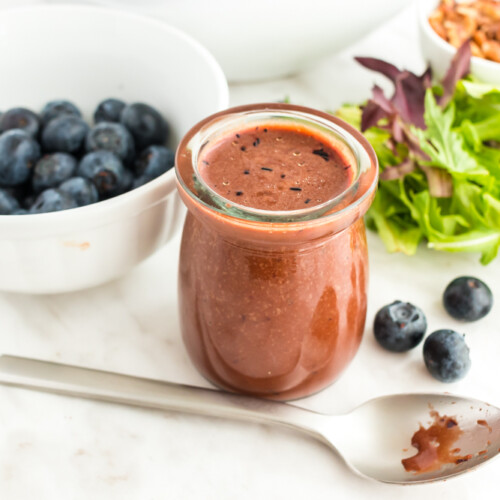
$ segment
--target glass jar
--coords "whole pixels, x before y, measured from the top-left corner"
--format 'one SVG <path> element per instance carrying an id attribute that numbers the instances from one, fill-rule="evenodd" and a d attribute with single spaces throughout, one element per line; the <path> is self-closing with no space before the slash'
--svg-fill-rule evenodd
<path id="1" fill-rule="evenodd" d="M 181 327 L 184 343 L 195 366 L 211 383 L 228 390 L 273 399 L 288 400 L 310 395 L 332 383 L 349 363 L 357 351 L 364 332 L 368 270 L 367 250 L 363 217 L 373 198 L 377 183 L 378 166 L 375 153 L 364 137 L 352 127 L 329 114 L 303 107 L 284 104 L 257 104 L 229 109 L 209 117 L 198 124 L 183 138 L 177 152 L 176 169 L 179 192 L 188 209 L 181 242 L 179 273 L 179 304 Z M 254 126 L 272 126 L 280 123 L 292 124 L 307 132 L 319 134 L 332 143 L 351 164 L 353 171 L 348 186 L 342 193 L 318 205 L 297 210 L 279 211 L 257 209 L 230 201 L 213 190 L 200 173 L 199 156 L 225 135 Z"/>

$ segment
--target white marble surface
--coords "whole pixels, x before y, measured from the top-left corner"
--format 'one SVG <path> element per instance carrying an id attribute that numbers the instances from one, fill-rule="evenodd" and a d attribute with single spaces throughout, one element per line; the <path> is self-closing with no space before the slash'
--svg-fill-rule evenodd
<path id="1" fill-rule="evenodd" d="M 499 462 L 492 461 L 478 470 L 447 482 L 401 488 L 357 478 L 330 449 L 298 434 L 272 427 L 213 420 L 178 414 L 149 411 L 0 387 L 0 499 L 5 500 L 117 500 L 301 498 L 465 499 L 481 497 L 500 488 Z M 370 297 L 366 334 L 358 355 L 339 382 L 319 394 L 295 404 L 325 412 L 344 411 L 369 398 L 388 393 L 420 391 L 447 391 L 479 398 L 500 406 L 498 367 L 500 356 L 500 309 L 497 305 L 489 316 L 476 324 L 460 325 L 446 316 L 439 302 L 443 287 L 456 275 L 470 274 L 484 278 L 500 301 L 500 269 L 497 261 L 485 268 L 478 263 L 476 256 L 439 254 L 424 250 L 412 258 L 387 254 L 375 235 L 369 235 L 371 266 Z M 176 307 L 176 271 L 179 237 L 121 280 L 85 292 L 56 296 L 24 296 L 0 293 L 0 351 L 202 386 L 208 385 L 191 366 L 180 340 Z M 416 70 L 422 69 L 412 11 L 408 11 L 346 52 L 328 59 L 303 76 L 278 81 L 231 87 L 233 104 L 281 99 L 287 94 L 293 102 L 331 110 L 344 101 L 357 101 L 367 96 L 374 77 L 352 62 L 352 54 L 379 55 Z M 448 326 L 464 332 L 471 350 L 472 368 L 465 381 L 444 385 L 432 379 L 425 371 L 420 348 L 401 356 L 382 351 L 374 342 L 371 327 L 374 314 L 380 306 L 399 298 L 419 304 L 427 313 L 430 330 Z"/>

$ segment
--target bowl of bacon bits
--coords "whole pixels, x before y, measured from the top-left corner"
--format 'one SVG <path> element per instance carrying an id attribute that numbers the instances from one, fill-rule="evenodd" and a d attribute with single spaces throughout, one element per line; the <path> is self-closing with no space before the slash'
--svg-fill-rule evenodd
<path id="1" fill-rule="evenodd" d="M 458 48 L 468 41 L 470 45 L 472 55 L 471 66 L 471 73 L 480 80 L 500 85 L 500 39 L 500 2 L 496 0 L 467 0 L 463 1 L 449 0 L 419 0 L 419 23 L 421 44 L 424 57 L 430 64 L 436 76 L 443 76 Z"/>

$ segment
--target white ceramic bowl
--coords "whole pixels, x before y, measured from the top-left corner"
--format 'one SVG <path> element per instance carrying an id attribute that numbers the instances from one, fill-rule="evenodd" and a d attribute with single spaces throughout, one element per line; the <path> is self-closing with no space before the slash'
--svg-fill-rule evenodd
<path id="1" fill-rule="evenodd" d="M 413 0 L 252 0 L 251 2 L 239 0 L 70 0 L 74 2 L 87 2 L 132 10 L 163 20 L 182 29 L 203 43 L 214 54 L 230 81 L 248 81 L 280 77 L 304 70 L 321 57 L 347 46 L 360 38 L 411 2 Z"/>
<path id="2" fill-rule="evenodd" d="M 0 110 L 22 105 L 38 111 L 50 99 L 68 98 L 80 107 L 88 120 L 101 99 L 113 96 L 129 102 L 140 101 L 150 103 L 162 112 L 172 126 L 172 147 L 190 127 L 203 117 L 228 106 L 227 84 L 221 69 L 206 49 L 181 32 L 162 23 L 127 13 L 86 6 L 61 6 L 55 5 L 2 11 L 0 18 Z M 54 293 L 77 290 L 100 284 L 122 275 L 163 245 L 179 227 L 183 217 L 183 209 L 175 188 L 175 174 L 173 169 L 150 183 L 115 198 L 88 206 L 60 212 L 36 215 L 0 216 L 0 290 L 30 293 Z"/>
<path id="3" fill-rule="evenodd" d="M 431 66 L 434 76 L 441 78 L 446 72 L 452 59 L 456 52 L 456 48 L 444 40 L 435 33 L 428 21 L 428 17 L 439 4 L 439 0 L 418 0 L 418 18 L 420 37 L 420 41 L 423 55 L 426 60 Z M 476 57 L 472 57 L 471 62 L 471 73 L 476 77 L 482 81 L 500 85 L 500 63 Z"/>

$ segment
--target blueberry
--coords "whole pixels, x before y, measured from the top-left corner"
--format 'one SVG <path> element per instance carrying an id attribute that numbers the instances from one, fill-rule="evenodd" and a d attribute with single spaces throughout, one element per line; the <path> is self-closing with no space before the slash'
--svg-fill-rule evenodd
<path id="1" fill-rule="evenodd" d="M 35 214 L 59 211 L 77 207 L 76 201 L 68 194 L 58 189 L 47 189 L 38 196 L 30 209 L 30 214 Z"/>
<path id="2" fill-rule="evenodd" d="M 136 189 L 142 186 L 150 181 L 150 180 L 143 177 L 139 177 L 135 179 L 134 179 L 132 187 L 132 189 Z"/>
<path id="3" fill-rule="evenodd" d="M 76 202 L 78 206 L 85 206 L 97 202 L 99 199 L 97 189 L 91 181 L 82 177 L 74 177 L 67 180 L 59 186 L 59 190 L 71 196 Z"/>
<path id="4" fill-rule="evenodd" d="M 37 197 L 37 196 L 33 194 L 29 194 L 22 199 L 21 202 L 22 207 L 29 210 L 34 203 Z"/>
<path id="5" fill-rule="evenodd" d="M 132 172 L 128 168 L 124 168 L 123 176 L 119 186 L 116 189 L 109 197 L 117 196 L 129 191 L 134 188 L 135 188 L 134 183 L 134 177 Z"/>
<path id="6" fill-rule="evenodd" d="M 134 103 L 125 107 L 121 114 L 120 121 L 131 133 L 134 139 L 137 150 L 141 150 L 151 145 L 162 145 L 166 143 L 168 136 L 168 126 L 165 120 L 158 111 L 146 104 L 140 103 Z"/>
<path id="7" fill-rule="evenodd" d="M 47 103 L 42 110 L 40 114 L 43 125 L 45 126 L 54 118 L 64 115 L 72 115 L 77 117 L 81 117 L 82 115 L 79 109 L 72 103 L 66 100 L 55 100 Z"/>
<path id="8" fill-rule="evenodd" d="M 124 193 L 132 189 L 134 180 L 134 178 L 133 174 L 129 169 L 125 168 L 124 171 L 120 184 L 116 191 L 113 193 L 113 197 Z"/>
<path id="9" fill-rule="evenodd" d="M 2 188 L 9 192 L 9 194 L 16 198 L 18 202 L 22 205 L 22 200 L 28 195 L 32 194 L 32 190 L 31 183 L 27 182 L 22 184 L 14 186 L 7 187 Z"/>
<path id="10" fill-rule="evenodd" d="M 443 382 L 454 382 L 464 377 L 470 368 L 469 349 L 465 343 L 464 336 L 452 330 L 443 329 L 434 332 L 425 340 L 423 348 L 423 354 L 425 363 L 428 370 L 433 377 Z"/>
<path id="11" fill-rule="evenodd" d="M 0 215 L 8 215 L 13 213 L 20 209 L 19 204 L 17 200 L 8 190 L 0 188 Z"/>
<path id="12" fill-rule="evenodd" d="M 120 117 L 121 113 L 125 107 L 126 103 L 118 99 L 114 98 L 110 98 L 101 102 L 96 109 L 94 113 L 94 119 L 95 123 L 104 122 L 120 122 Z"/>
<path id="13" fill-rule="evenodd" d="M 40 118 L 32 111 L 25 108 L 17 107 L 19 108 L 13 108 L 3 113 L 0 119 L 0 130 L 3 132 L 13 129 L 20 129 L 24 131 L 33 138 L 36 138 L 39 132 L 40 126 Z"/>
<path id="14" fill-rule="evenodd" d="M 34 169 L 32 181 L 33 190 L 38 193 L 46 189 L 58 187 L 62 182 L 72 177 L 77 167 L 77 160 L 72 156 L 66 153 L 55 153 L 48 155 L 46 155 L 39 160 L 35 166 Z"/>
<path id="15" fill-rule="evenodd" d="M 62 115 L 51 120 L 43 130 L 41 144 L 45 151 L 50 152 L 56 152 L 77 153 L 81 150 L 87 134 L 89 130 L 89 127 L 82 118 L 72 115 Z"/>
<path id="16" fill-rule="evenodd" d="M 493 304 L 493 298 L 492 293 L 488 286 L 480 280 L 473 277 L 464 276 L 455 279 L 448 285 L 443 294 L 443 304 L 446 310 L 453 318 L 464 321 L 475 321 L 481 319 L 489 313 Z"/>
<path id="17" fill-rule="evenodd" d="M 22 208 L 20 208 L 12 212 L 12 215 L 27 215 L 29 213 L 26 209 Z"/>
<path id="18" fill-rule="evenodd" d="M 150 146 L 141 152 L 135 163 L 135 170 L 137 178 L 143 178 L 147 182 L 161 175 L 174 166 L 175 154 L 173 151 L 163 146 Z"/>
<path id="19" fill-rule="evenodd" d="M 421 309 L 409 303 L 404 303 L 400 301 L 396 301 L 391 304 L 385 306 L 377 312 L 374 322 L 374 331 L 375 337 L 381 346 L 388 350 L 395 352 L 403 352 L 412 349 L 420 343 L 425 333 L 427 326 L 426 318 Z"/>
<path id="20" fill-rule="evenodd" d="M 135 155 L 134 141 L 129 131 L 122 125 L 118 123 L 102 122 L 94 126 L 88 133 L 86 139 L 86 148 L 87 152 L 99 150 L 106 150 L 115 154 L 125 163 L 131 163 Z"/>
<path id="21" fill-rule="evenodd" d="M 113 196 L 120 190 L 124 175 L 125 170 L 121 161 L 116 155 L 108 151 L 100 150 L 86 154 L 82 159 L 77 170 L 77 175 L 91 180 L 95 185 L 98 191 L 100 198 L 105 198 Z"/>
<path id="22" fill-rule="evenodd" d="M 4 186 L 15 186 L 26 182 L 29 178 L 33 167 L 40 157 L 41 153 L 39 144 L 25 132 L 17 129 L 14 129 L 3 133 L 0 137 L 0 184 Z"/>

